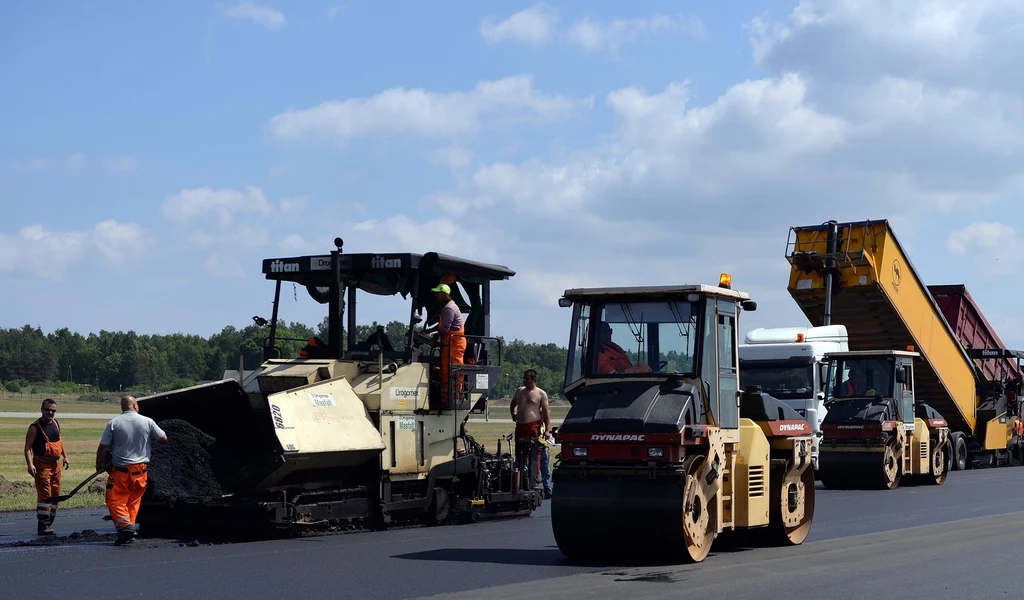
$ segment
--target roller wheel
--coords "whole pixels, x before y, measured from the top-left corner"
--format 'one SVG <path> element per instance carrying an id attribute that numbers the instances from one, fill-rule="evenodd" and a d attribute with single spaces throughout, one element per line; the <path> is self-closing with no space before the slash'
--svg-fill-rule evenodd
<path id="1" fill-rule="evenodd" d="M 931 455 L 929 475 L 925 478 L 927 482 L 936 485 L 942 485 L 947 478 L 949 461 L 948 457 L 950 445 L 948 441 L 940 447 L 934 448 Z"/>
<path id="2" fill-rule="evenodd" d="M 800 481 L 783 485 L 784 470 L 780 469 L 772 473 L 770 521 L 770 541 L 776 545 L 800 545 L 806 539 L 811 529 L 815 504 L 815 487 L 814 472 L 809 468 L 803 472 Z"/>
<path id="3" fill-rule="evenodd" d="M 878 484 L 884 489 L 895 489 L 899 484 L 902 472 L 902 453 L 898 452 L 892 444 L 886 444 L 884 452 L 881 467 L 881 476 Z"/>
<path id="4" fill-rule="evenodd" d="M 685 551 L 682 558 L 691 562 L 701 562 L 707 557 L 716 534 L 718 517 L 717 512 L 717 498 L 709 494 L 707 485 L 700 476 L 706 457 L 698 457 L 690 463 L 683 495 L 683 540 Z"/>

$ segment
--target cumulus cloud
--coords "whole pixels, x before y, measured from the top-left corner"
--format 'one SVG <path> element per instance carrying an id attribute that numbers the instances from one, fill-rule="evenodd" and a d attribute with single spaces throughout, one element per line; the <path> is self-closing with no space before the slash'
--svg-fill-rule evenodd
<path id="1" fill-rule="evenodd" d="M 635 40 L 639 37 L 665 33 L 677 33 L 697 38 L 705 37 L 703 22 L 698 17 L 691 15 L 659 15 L 649 18 L 627 19 L 616 19 L 608 22 L 596 21 L 586 16 L 572 24 L 566 33 L 567 39 L 585 52 L 607 51 L 616 54 L 623 43 Z"/>
<path id="2" fill-rule="evenodd" d="M 0 234 L 0 272 L 21 272 L 30 277 L 39 277 L 53 281 L 62 279 L 69 269 L 87 261 L 115 267 L 131 264 L 142 256 L 148 247 L 143 228 L 136 223 L 120 223 L 115 220 L 104 220 L 88 230 L 68 231 L 53 231 L 42 225 L 36 224 L 25 227 L 13 234 Z"/>
<path id="3" fill-rule="evenodd" d="M 428 193 L 427 200 L 484 240 L 502 240 L 500 256 L 523 273 L 511 285 L 524 305 L 547 309 L 561 286 L 717 280 L 718 272 L 732 271 L 738 286 L 757 295 L 766 309 L 756 315 L 758 327 L 805 322 L 785 292 L 788 270 L 783 248 L 789 226 L 882 217 L 901 224 L 1004 202 L 1024 189 L 1024 168 L 1016 159 L 1024 148 L 1024 103 L 1008 91 L 1011 70 L 999 71 L 1006 52 L 1017 43 L 1004 33 L 1024 23 L 1024 9 L 1008 2 L 962 3 L 804 2 L 781 22 L 762 17 L 749 26 L 755 60 L 768 72 L 763 77 L 734 83 L 716 97 L 697 102 L 685 80 L 652 91 L 634 85 L 608 91 L 602 100 L 614 123 L 595 145 L 548 157 L 480 163 L 450 188 Z M 950 236 L 950 252 L 993 254 L 1004 264 L 1023 254 L 1018 235 L 1002 224 L 975 224 Z M 917 226 L 898 230 L 908 244 Z M 542 324 L 532 334 L 550 339 Z M 854 52 L 870 57 L 853 61 Z M 927 69 L 909 68 L 916 61 Z M 961 78 L 965 69 L 977 72 Z"/>
<path id="4" fill-rule="evenodd" d="M 486 18 L 479 24 L 479 34 L 489 43 L 497 43 L 507 41 L 517 41 L 533 47 L 543 46 L 551 39 L 555 32 L 555 28 L 559 20 L 558 10 L 543 4 L 537 4 L 514 14 L 506 19 L 496 23 L 491 17 Z"/>
<path id="5" fill-rule="evenodd" d="M 698 38 L 705 38 L 704 23 L 695 15 L 656 15 L 648 18 L 616 19 L 604 21 L 585 16 L 575 21 L 564 30 L 556 30 L 560 20 L 559 11 L 544 4 L 537 4 L 496 23 L 489 17 L 480 22 L 479 33 L 488 43 L 517 42 L 535 48 L 543 46 L 555 39 L 560 38 L 588 53 L 604 51 L 616 54 L 623 44 L 645 36 L 673 33 Z"/>
<path id="6" fill-rule="evenodd" d="M 251 2 L 239 2 L 229 7 L 225 10 L 225 14 L 229 17 L 236 19 L 245 19 L 264 26 L 270 29 L 279 29 L 286 24 L 286 20 L 284 16 L 281 12 L 269 7 Z"/>
<path id="7" fill-rule="evenodd" d="M 431 137 L 450 137 L 476 134 L 487 121 L 507 123 L 523 120 L 541 121 L 567 118 L 579 114 L 592 106 L 592 98 L 577 99 L 559 95 L 547 95 L 536 90 L 531 76 L 523 75 L 481 82 L 470 92 L 433 92 L 422 89 L 392 88 L 369 98 L 355 98 L 342 101 L 329 101 L 308 109 L 292 109 L 272 117 L 269 124 L 272 135 L 281 140 L 332 139 L 339 142 L 366 136 L 408 133 Z"/>
<path id="8" fill-rule="evenodd" d="M 186 189 L 165 199 L 161 207 L 161 215 L 169 220 L 181 223 L 186 223 L 211 217 L 220 225 L 227 225 L 233 222 L 236 215 L 243 213 L 269 214 L 273 210 L 262 189 L 254 186 L 249 186 L 244 189 L 215 189 L 208 187 Z"/>
<path id="9" fill-rule="evenodd" d="M 120 158 L 113 158 L 105 161 L 107 167 L 112 170 L 124 172 L 133 170 L 138 167 L 138 162 L 135 158 L 129 157 L 122 157 Z"/>
<path id="10" fill-rule="evenodd" d="M 1009 270 L 1018 270 L 1024 263 L 1024 241 L 1013 227 L 1000 222 L 986 221 L 976 221 L 962 228 L 952 231 L 947 238 L 947 248 L 952 255 L 969 257 L 983 275 L 988 277 L 1003 276 Z"/>

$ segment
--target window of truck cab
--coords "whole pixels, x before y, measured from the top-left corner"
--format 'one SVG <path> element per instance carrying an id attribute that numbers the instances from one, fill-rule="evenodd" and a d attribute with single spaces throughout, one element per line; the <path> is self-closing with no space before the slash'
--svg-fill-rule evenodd
<path id="1" fill-rule="evenodd" d="M 574 311 L 566 386 L 582 377 L 611 377 L 634 376 L 644 374 L 626 372 L 627 367 L 647 366 L 652 374 L 692 374 L 694 370 L 693 359 L 696 353 L 699 332 L 696 318 L 701 312 L 690 302 L 683 300 L 656 300 L 656 301 L 604 302 L 577 305 Z"/>

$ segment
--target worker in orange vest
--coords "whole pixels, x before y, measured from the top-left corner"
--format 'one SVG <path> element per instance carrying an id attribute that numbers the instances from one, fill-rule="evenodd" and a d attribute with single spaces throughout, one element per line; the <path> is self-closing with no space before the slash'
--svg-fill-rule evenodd
<path id="1" fill-rule="evenodd" d="M 441 283 L 430 290 L 435 293 L 436 300 L 440 306 L 437 316 L 436 330 L 440 336 L 441 347 L 440 364 L 440 378 L 442 402 L 448 403 L 450 364 L 459 365 L 463 364 L 463 359 L 467 346 L 467 341 L 465 337 L 465 324 L 463 315 L 457 304 L 450 298 L 451 288 L 447 283 Z M 462 393 L 462 384 L 461 377 L 456 377 L 455 390 L 456 398 Z M 425 328 L 424 333 L 431 333 L 433 328 Z"/>
<path id="2" fill-rule="evenodd" d="M 650 365 L 645 364 L 634 366 L 629 359 L 627 354 L 619 345 L 612 341 L 612 327 L 607 323 L 601 322 L 599 326 L 599 344 L 597 372 L 601 374 L 614 373 L 645 373 L 651 371 Z"/>
<path id="3" fill-rule="evenodd" d="M 49 502 L 49 498 L 60 495 L 61 475 L 61 465 L 66 471 L 70 466 L 63 443 L 59 424 L 55 418 L 57 407 L 55 400 L 48 398 L 41 403 L 41 417 L 29 426 L 26 436 L 24 452 L 29 474 L 33 477 L 37 493 L 37 534 L 42 535 L 55 535 L 52 527 L 58 507 L 57 503 Z"/>
<path id="4" fill-rule="evenodd" d="M 121 399 L 122 414 L 107 423 L 97 449 L 96 464 L 97 471 L 107 468 L 109 474 L 106 489 L 105 501 L 117 532 L 116 545 L 131 542 L 136 533 L 135 523 L 140 504 L 148 482 L 148 465 L 151 455 L 151 442 L 157 440 L 167 443 L 167 434 L 150 418 L 139 414 L 137 400 L 131 396 L 126 396 Z"/>

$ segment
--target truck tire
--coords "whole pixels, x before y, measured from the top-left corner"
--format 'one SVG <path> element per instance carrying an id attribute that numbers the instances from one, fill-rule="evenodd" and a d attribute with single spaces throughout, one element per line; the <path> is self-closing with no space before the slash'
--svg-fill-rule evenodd
<path id="1" fill-rule="evenodd" d="M 951 448 L 950 457 L 950 466 L 951 470 L 959 471 L 966 470 L 967 466 L 967 447 L 962 432 L 954 432 L 950 434 L 950 444 Z"/>

